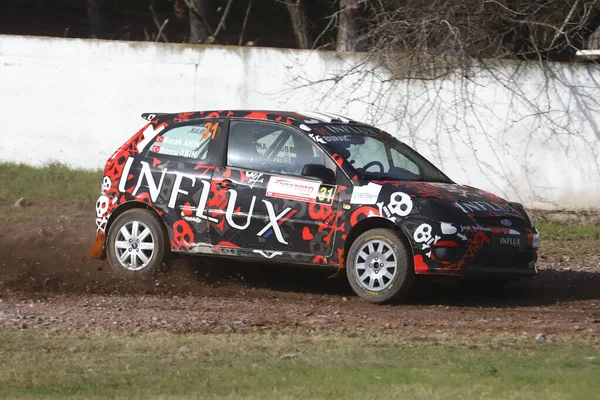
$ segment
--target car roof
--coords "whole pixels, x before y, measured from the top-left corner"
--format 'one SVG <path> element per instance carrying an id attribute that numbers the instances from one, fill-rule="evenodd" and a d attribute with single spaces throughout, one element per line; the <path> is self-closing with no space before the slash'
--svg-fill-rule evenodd
<path id="1" fill-rule="evenodd" d="M 286 123 L 292 125 L 298 126 L 307 123 L 335 123 L 368 125 L 334 113 L 324 112 L 311 112 L 307 111 L 299 112 L 266 110 L 213 110 L 209 111 L 199 111 L 175 113 L 146 113 L 142 114 L 142 118 L 151 121 L 157 120 L 158 122 L 179 123 L 204 118 L 243 118 L 259 120 L 268 120 Z"/>

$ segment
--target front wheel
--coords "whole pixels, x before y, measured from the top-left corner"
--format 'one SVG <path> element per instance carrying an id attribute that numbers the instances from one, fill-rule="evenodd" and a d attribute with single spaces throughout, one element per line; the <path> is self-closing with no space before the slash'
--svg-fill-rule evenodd
<path id="1" fill-rule="evenodd" d="M 107 255 L 110 263 L 114 270 L 119 274 L 149 276 L 160 270 L 170 250 L 168 239 L 161 220 L 152 211 L 144 209 L 131 209 L 121 214 L 111 226 L 107 239 Z"/>
<path id="2" fill-rule="evenodd" d="M 364 299 L 373 303 L 384 303 L 399 299 L 407 294 L 414 280 L 414 274 L 413 265 L 409 250 L 396 231 L 388 229 L 373 229 L 364 233 L 357 238 L 350 248 L 347 260 L 347 274 L 350 284 L 355 292 Z"/>

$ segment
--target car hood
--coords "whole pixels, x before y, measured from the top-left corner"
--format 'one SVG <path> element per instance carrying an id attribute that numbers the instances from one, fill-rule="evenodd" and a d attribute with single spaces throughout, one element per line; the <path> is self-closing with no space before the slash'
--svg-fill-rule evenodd
<path id="1" fill-rule="evenodd" d="M 384 200 L 388 197 L 383 192 L 388 192 L 390 196 L 390 201 L 393 201 L 393 194 L 396 192 L 403 192 L 409 195 L 414 199 L 424 198 L 435 199 L 439 202 L 450 204 L 460 210 L 472 217 L 513 217 L 517 218 L 528 219 L 526 212 L 520 204 L 510 202 L 486 191 L 468 186 L 450 183 L 415 182 L 380 181 L 372 183 L 382 185 L 382 192 L 379 197 Z"/>

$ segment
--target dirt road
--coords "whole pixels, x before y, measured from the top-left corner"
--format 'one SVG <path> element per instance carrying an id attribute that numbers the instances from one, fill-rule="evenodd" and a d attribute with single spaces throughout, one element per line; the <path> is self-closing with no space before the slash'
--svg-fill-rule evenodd
<path id="1" fill-rule="evenodd" d="M 308 331 L 363 331 L 394 330 L 412 333 L 449 332 L 479 333 L 484 332 L 523 334 L 571 334 L 600 336 L 600 241 L 543 242 L 539 276 L 530 282 L 512 283 L 501 289 L 466 288 L 451 282 L 418 282 L 406 304 L 387 306 L 370 305 L 355 297 L 344 278 L 326 279 L 332 271 L 273 265 L 264 265 L 198 258 L 177 260 L 168 272 L 150 280 L 125 280 L 114 275 L 108 263 L 87 259 L 86 253 L 94 238 L 93 205 L 80 205 L 57 210 L 50 204 L 38 204 L 22 210 L 0 213 L 0 329 L 97 330 L 196 332 L 224 332 L 254 330 L 304 329 Z"/>

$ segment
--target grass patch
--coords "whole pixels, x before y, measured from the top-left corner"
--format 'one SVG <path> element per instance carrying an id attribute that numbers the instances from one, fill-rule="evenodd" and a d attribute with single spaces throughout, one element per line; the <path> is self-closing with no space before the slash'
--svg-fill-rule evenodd
<path id="1" fill-rule="evenodd" d="M 71 198 L 85 200 L 94 200 L 99 196 L 102 177 L 102 171 L 73 170 L 60 163 L 52 163 L 42 167 L 34 167 L 22 164 L 10 163 L 0 163 L 0 199 L 0 203 L 11 204 L 23 196 L 28 201 L 38 201 L 48 199 L 67 199 Z"/>
<path id="2" fill-rule="evenodd" d="M 536 222 L 536 226 L 543 240 L 549 239 L 554 240 L 600 240 L 600 225 L 592 224 L 569 224 L 557 222 L 544 221 Z"/>
<path id="3" fill-rule="evenodd" d="M 47 334 L 22 332 L 0 332 L 0 397 L 19 398 L 57 397 L 84 398 L 96 397 L 145 398 L 170 397 L 272 399 L 340 398 L 351 399 L 409 398 L 422 399 L 479 398 L 493 399 L 594 398 L 600 391 L 600 351 L 597 346 L 580 346 L 567 342 L 537 343 L 529 339 L 528 346 L 490 347 L 490 342 L 485 339 L 458 347 L 427 337 L 408 338 L 395 335 L 361 336 L 283 334 L 178 335 L 160 334 Z M 297 357 L 281 359 L 282 355 L 291 353 Z M 179 352 L 181 346 L 190 347 L 188 352 Z M 80 349 L 76 352 L 69 351 L 74 346 Z"/>

